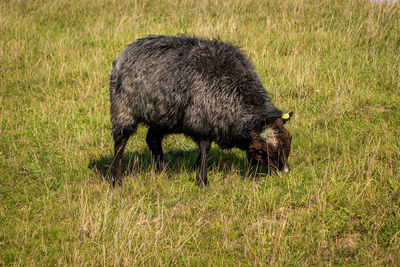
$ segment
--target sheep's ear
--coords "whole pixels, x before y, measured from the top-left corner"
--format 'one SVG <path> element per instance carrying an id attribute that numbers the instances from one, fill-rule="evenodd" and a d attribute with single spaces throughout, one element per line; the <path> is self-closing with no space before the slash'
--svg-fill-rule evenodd
<path id="1" fill-rule="evenodd" d="M 284 124 L 291 119 L 291 118 L 293 114 L 293 112 L 288 112 L 290 113 L 286 113 L 281 116 L 281 118 Z"/>

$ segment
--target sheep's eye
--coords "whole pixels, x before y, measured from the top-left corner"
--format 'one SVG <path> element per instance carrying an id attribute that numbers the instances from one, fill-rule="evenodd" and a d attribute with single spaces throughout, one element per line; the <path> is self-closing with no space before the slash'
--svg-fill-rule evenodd
<path id="1" fill-rule="evenodd" d="M 287 144 L 287 142 L 285 140 L 282 145 L 282 148 L 286 148 Z"/>

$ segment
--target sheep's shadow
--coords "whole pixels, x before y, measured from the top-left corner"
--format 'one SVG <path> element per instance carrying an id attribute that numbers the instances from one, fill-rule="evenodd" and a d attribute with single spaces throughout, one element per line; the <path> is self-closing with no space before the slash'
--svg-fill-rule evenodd
<path id="1" fill-rule="evenodd" d="M 257 178 L 257 173 L 264 170 L 263 167 L 251 165 L 248 161 L 244 153 L 233 150 L 223 150 L 217 147 L 211 147 L 208 157 L 208 170 L 214 170 L 214 172 L 222 172 L 226 174 L 230 172 L 234 171 L 244 178 L 252 179 Z M 176 150 L 171 150 L 166 152 L 164 156 L 168 167 L 167 174 L 177 174 L 188 171 L 190 172 L 196 170 L 195 163 L 199 153 L 199 149 L 188 149 L 186 150 L 178 149 Z M 141 151 L 125 151 L 122 161 L 122 171 L 126 174 L 140 173 L 153 171 L 154 167 L 149 149 L 145 149 Z M 90 159 L 88 167 L 98 173 L 101 179 L 110 182 L 111 180 L 111 172 L 113 161 L 113 155 L 106 155 L 99 158 Z"/>

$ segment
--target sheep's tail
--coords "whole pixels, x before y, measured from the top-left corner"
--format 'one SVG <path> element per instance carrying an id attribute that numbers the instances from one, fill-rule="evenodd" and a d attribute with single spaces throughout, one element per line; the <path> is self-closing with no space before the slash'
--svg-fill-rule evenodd
<path id="1" fill-rule="evenodd" d="M 113 67 L 112 71 L 110 75 L 110 101 L 111 105 L 110 106 L 110 110 L 112 126 L 112 132 L 115 136 L 116 133 L 120 131 L 117 121 L 118 113 L 119 115 L 117 101 L 118 96 L 118 92 L 120 89 L 121 83 L 121 79 L 119 78 L 118 71 L 116 65 L 117 65 L 117 61 L 116 59 L 113 63 Z"/>
<path id="2" fill-rule="evenodd" d="M 113 63 L 113 69 L 110 76 L 110 91 L 111 103 L 112 101 L 113 103 L 112 98 L 116 91 L 117 92 L 120 86 L 120 82 L 119 75 L 117 74 L 118 72 L 116 68 L 117 59 Z"/>

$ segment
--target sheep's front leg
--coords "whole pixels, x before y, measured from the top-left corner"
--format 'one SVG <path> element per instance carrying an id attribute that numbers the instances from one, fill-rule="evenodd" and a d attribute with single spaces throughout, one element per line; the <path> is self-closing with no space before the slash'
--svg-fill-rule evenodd
<path id="1" fill-rule="evenodd" d="M 207 171 L 207 158 L 211 143 L 209 140 L 202 139 L 198 142 L 199 150 L 200 148 L 200 153 L 198 159 L 198 171 L 196 180 L 196 184 L 200 186 L 208 186 Z"/>

